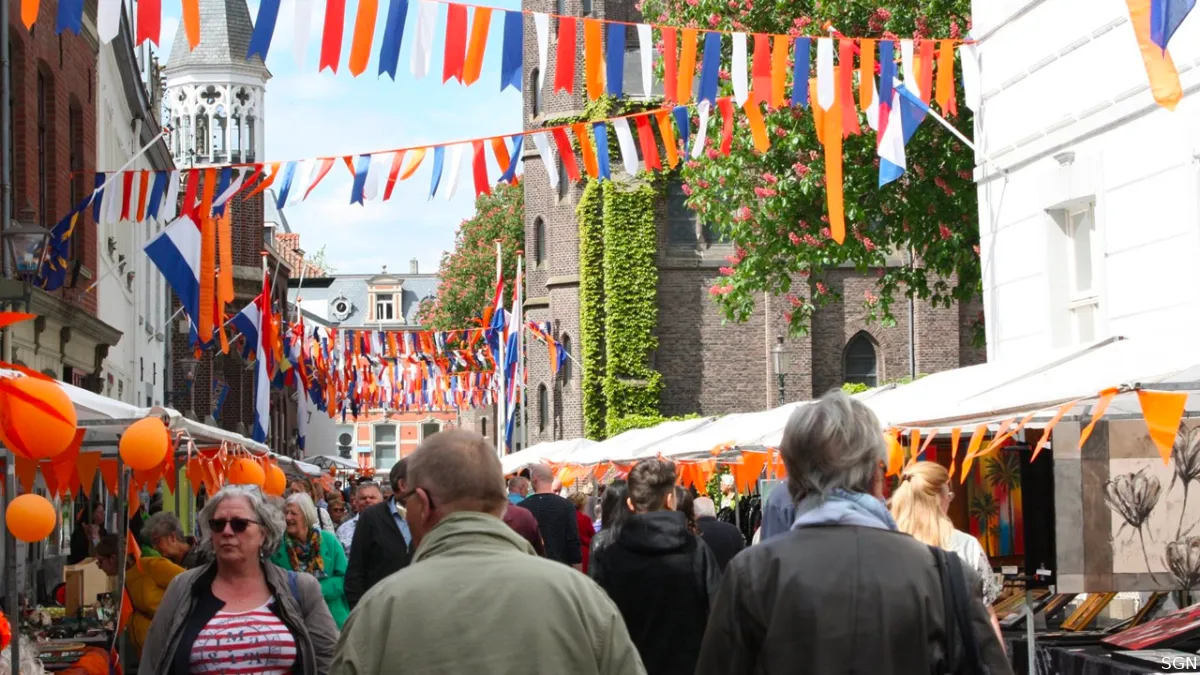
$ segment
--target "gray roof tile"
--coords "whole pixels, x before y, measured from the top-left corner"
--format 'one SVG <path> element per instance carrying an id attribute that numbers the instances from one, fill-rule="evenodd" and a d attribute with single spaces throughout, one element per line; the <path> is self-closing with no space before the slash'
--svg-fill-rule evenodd
<path id="1" fill-rule="evenodd" d="M 266 70 L 262 60 L 257 56 L 250 60 L 246 59 L 253 27 L 248 7 L 245 0 L 199 0 L 200 26 L 200 42 L 194 50 L 190 49 L 182 22 L 178 27 L 166 68 L 167 72 L 195 65 L 232 65 L 256 67 Z"/>

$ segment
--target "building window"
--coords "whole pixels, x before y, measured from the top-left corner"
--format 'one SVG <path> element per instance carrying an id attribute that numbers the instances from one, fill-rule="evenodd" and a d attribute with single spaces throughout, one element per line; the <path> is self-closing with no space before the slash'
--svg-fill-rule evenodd
<path id="1" fill-rule="evenodd" d="M 538 424 L 539 432 L 545 432 L 549 421 L 549 413 L 548 392 L 546 386 L 543 384 L 538 386 L 538 411 L 539 417 Z"/>
<path id="2" fill-rule="evenodd" d="M 83 198 L 85 193 L 84 156 L 84 130 L 83 109 L 77 101 L 72 100 L 69 109 L 69 124 L 68 128 L 69 144 L 69 167 L 72 172 L 70 180 L 70 201 L 73 209 Z M 85 249 L 84 236 L 85 228 L 77 227 L 68 242 L 69 251 L 68 259 L 76 259 L 82 261 Z"/>
<path id="3" fill-rule="evenodd" d="M 531 71 L 530 84 L 530 89 L 534 91 L 533 100 L 532 114 L 535 118 L 542 114 L 544 103 L 542 89 L 538 84 L 540 75 L 539 68 L 535 68 Z"/>
<path id="4" fill-rule="evenodd" d="M 710 223 L 700 224 L 698 216 L 686 203 L 687 196 L 684 192 L 682 182 L 669 180 L 667 190 L 667 210 L 668 244 L 677 246 L 706 247 L 718 243 L 729 243 L 730 239 L 716 230 Z"/>
<path id="5" fill-rule="evenodd" d="M 420 425 L 420 437 L 422 441 L 439 432 L 442 430 L 442 424 L 439 422 L 433 421 L 431 422 L 425 422 Z"/>
<path id="6" fill-rule="evenodd" d="M 394 298 L 390 295 L 377 295 L 375 301 L 375 310 L 374 317 L 375 321 L 395 321 L 394 306 Z"/>
<path id="7" fill-rule="evenodd" d="M 37 151 L 38 191 L 38 212 L 40 224 L 47 229 L 51 227 L 50 221 L 49 186 L 48 178 L 50 171 L 49 123 L 50 109 L 53 104 L 51 97 L 53 93 L 51 85 L 48 81 L 47 76 L 39 70 L 37 78 Z"/>
<path id="8" fill-rule="evenodd" d="M 397 426 L 392 424 L 378 424 L 373 426 L 374 434 L 373 446 L 374 456 L 374 468 L 379 471 L 389 471 L 397 460 Z"/>
<path id="9" fill-rule="evenodd" d="M 570 184 L 570 180 L 565 167 L 565 162 L 560 154 L 557 158 L 558 184 L 558 198 L 560 201 L 566 199 L 569 193 Z"/>
<path id="10" fill-rule="evenodd" d="M 564 381 L 569 383 L 572 377 L 573 362 L 572 359 L 572 347 L 570 335 L 563 334 L 560 340 L 560 344 L 563 350 L 565 357 L 561 365 L 560 372 Z"/>
<path id="11" fill-rule="evenodd" d="M 488 434 L 488 421 L 486 417 L 482 417 L 480 420 L 480 434 L 486 438 Z"/>
<path id="12" fill-rule="evenodd" d="M 540 217 L 536 217 L 534 224 L 534 256 L 535 266 L 540 266 L 545 262 L 546 234 L 545 221 Z"/>
<path id="13" fill-rule="evenodd" d="M 844 354 L 844 382 L 862 384 L 871 387 L 877 386 L 877 360 L 875 347 L 871 339 L 867 334 L 860 332 L 853 337 L 846 346 Z"/>
<path id="14" fill-rule="evenodd" d="M 1069 286 L 1068 309 L 1071 316 L 1072 332 L 1076 344 L 1090 343 L 1097 338 L 1097 326 L 1099 298 L 1094 276 L 1095 264 L 1095 250 L 1093 244 L 1095 232 L 1094 207 L 1090 205 L 1084 209 L 1069 211 L 1066 215 L 1066 233 L 1068 240 L 1068 266 Z"/>
<path id="15" fill-rule="evenodd" d="M 566 0 L 555 0 L 555 13 L 558 17 L 562 17 L 566 15 Z M 557 38 L 558 34 L 560 21 L 555 21 L 554 30 L 555 37 Z"/>
<path id="16" fill-rule="evenodd" d="M 593 9 L 593 4 L 592 0 L 582 0 L 582 16 L 591 16 Z"/>

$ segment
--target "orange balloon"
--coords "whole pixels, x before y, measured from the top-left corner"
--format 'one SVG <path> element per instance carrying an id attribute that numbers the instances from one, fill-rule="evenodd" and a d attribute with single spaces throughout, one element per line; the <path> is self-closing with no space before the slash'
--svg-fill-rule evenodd
<path id="1" fill-rule="evenodd" d="M 31 377 L 19 377 L 4 382 L 0 389 L 0 441 L 15 453 L 29 459 L 49 459 L 57 456 L 67 449 L 74 439 L 77 423 L 75 409 L 67 393 L 58 383 Z"/>
<path id="2" fill-rule="evenodd" d="M 263 489 L 268 495 L 275 496 L 283 496 L 287 485 L 286 477 L 282 469 L 272 462 L 267 468 Z"/>
<path id="3" fill-rule="evenodd" d="M 119 453 L 125 464 L 135 470 L 147 471 L 160 465 L 166 456 L 171 444 L 170 435 L 163 421 L 156 417 L 147 417 L 129 426 L 119 440 Z"/>
<path id="4" fill-rule="evenodd" d="M 34 494 L 24 494 L 15 498 L 8 506 L 5 517 L 6 525 L 15 538 L 27 543 L 35 543 L 45 540 L 53 531 L 57 523 L 58 515 L 52 503 L 44 497 Z"/>
<path id="5" fill-rule="evenodd" d="M 266 479 L 266 475 L 260 464 L 252 459 L 243 457 L 237 459 L 229 466 L 226 476 L 226 483 L 232 485 L 255 485 L 262 488 Z"/>

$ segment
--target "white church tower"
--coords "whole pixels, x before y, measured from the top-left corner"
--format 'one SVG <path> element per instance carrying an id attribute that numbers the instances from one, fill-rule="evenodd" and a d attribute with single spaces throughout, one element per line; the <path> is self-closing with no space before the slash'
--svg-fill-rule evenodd
<path id="1" fill-rule="evenodd" d="M 264 153 L 265 84 L 271 76 L 260 58 L 246 59 L 253 26 L 245 0 L 199 0 L 201 39 L 195 50 L 190 50 L 183 25 L 179 25 L 164 73 L 166 78 L 166 100 L 171 124 L 177 131 L 172 135 L 171 150 L 176 166 L 182 169 L 213 164 L 262 161 Z"/>

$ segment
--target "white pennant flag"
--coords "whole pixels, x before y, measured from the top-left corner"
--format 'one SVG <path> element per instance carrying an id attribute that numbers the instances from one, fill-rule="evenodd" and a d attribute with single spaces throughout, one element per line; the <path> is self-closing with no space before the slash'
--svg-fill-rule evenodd
<path id="1" fill-rule="evenodd" d="M 914 43 L 913 39 L 904 39 L 900 41 L 902 61 L 903 82 L 908 90 L 916 96 L 920 97 L 919 83 L 915 73 L 915 66 Z"/>
<path id="2" fill-rule="evenodd" d="M 304 200 L 308 192 L 308 187 L 311 183 L 311 175 L 317 162 L 315 159 L 307 159 L 299 162 L 292 183 L 292 188 L 289 193 L 287 204 L 298 204 Z"/>
<path id="3" fill-rule="evenodd" d="M 834 65 L 834 47 L 832 38 L 818 38 L 817 43 L 816 78 L 817 82 L 817 103 L 824 110 L 829 110 L 836 101 Z"/>
<path id="4" fill-rule="evenodd" d="M 121 208 L 124 197 L 123 173 L 114 173 L 109 176 L 109 181 L 106 191 L 111 198 L 106 201 L 106 208 L 104 208 L 102 216 L 102 222 L 109 224 L 114 224 L 120 222 Z"/>
<path id="5" fill-rule="evenodd" d="M 650 99 L 652 92 L 653 40 L 651 27 L 647 24 L 638 23 L 636 27 L 638 38 L 644 96 Z"/>
<path id="6" fill-rule="evenodd" d="M 634 141 L 630 127 L 626 118 L 618 118 L 613 120 L 613 126 L 616 131 L 625 171 L 628 175 L 633 176 L 637 174 L 638 168 L 637 146 Z"/>
<path id="7" fill-rule="evenodd" d="M 707 99 L 700 102 L 698 106 L 698 115 L 699 115 L 697 132 L 693 144 L 691 151 L 691 157 L 697 160 L 704 151 L 706 140 L 707 130 L 710 112 L 710 103 Z"/>
<path id="8" fill-rule="evenodd" d="M 549 33 L 549 18 L 547 14 L 534 11 L 533 16 L 537 35 L 538 55 L 539 61 L 537 86 L 539 91 L 543 90 L 544 81 L 546 73 Z"/>
<path id="9" fill-rule="evenodd" d="M 380 188 L 384 183 L 390 170 L 391 163 L 394 153 L 376 153 L 371 155 L 364 185 L 364 196 L 366 200 L 373 200 L 381 193 Z"/>
<path id="10" fill-rule="evenodd" d="M 962 80 L 965 104 L 971 111 L 977 111 L 981 101 L 980 79 L 980 70 L 977 52 L 974 45 L 965 44 L 958 47 L 962 70 Z"/>
<path id="11" fill-rule="evenodd" d="M 163 211 L 164 215 L 163 221 L 168 223 L 174 221 L 177 214 L 178 204 L 178 196 L 180 185 L 180 171 L 171 171 L 168 187 L 166 192 L 165 203 Z"/>
<path id="12" fill-rule="evenodd" d="M 734 99 L 738 107 L 742 107 L 749 96 L 748 77 L 747 35 L 743 33 L 733 33 L 732 39 L 733 48 L 731 66 L 731 74 L 734 93 Z"/>
<path id="13" fill-rule="evenodd" d="M 102 44 L 106 44 L 112 41 L 119 33 L 122 4 L 122 0 L 99 0 L 97 14 L 97 33 Z"/>
<path id="14" fill-rule="evenodd" d="M 313 0 L 295 0 L 294 31 L 294 49 L 295 63 L 301 67 L 305 65 L 311 31 L 313 8 Z"/>
<path id="15" fill-rule="evenodd" d="M 446 197 L 447 201 L 452 199 L 458 184 L 460 175 L 465 144 L 460 143 L 452 147 L 448 178 L 449 182 L 446 189 Z"/>
<path id="16" fill-rule="evenodd" d="M 229 201 L 240 188 L 243 182 L 249 175 L 250 169 L 247 168 L 238 170 L 237 177 L 232 180 L 230 185 L 219 195 L 214 199 L 213 208 L 215 209 Z"/>
<path id="17" fill-rule="evenodd" d="M 411 60 L 411 71 L 415 78 L 419 79 L 424 77 L 428 72 L 431 59 L 434 37 L 434 30 L 438 7 L 437 3 L 430 0 L 419 0 L 418 21 L 414 39 Z"/>
<path id="18" fill-rule="evenodd" d="M 559 178 L 556 159 L 544 132 L 538 132 L 530 134 L 537 149 L 543 166 L 547 173 L 549 185 L 553 189 L 557 189 Z"/>
<path id="19" fill-rule="evenodd" d="M 875 82 L 875 78 L 872 76 L 867 78 L 866 85 L 860 83 L 860 87 L 865 86 L 870 88 L 872 93 L 870 102 L 865 112 L 868 124 L 871 129 L 875 131 L 879 131 L 879 94 Z"/>

